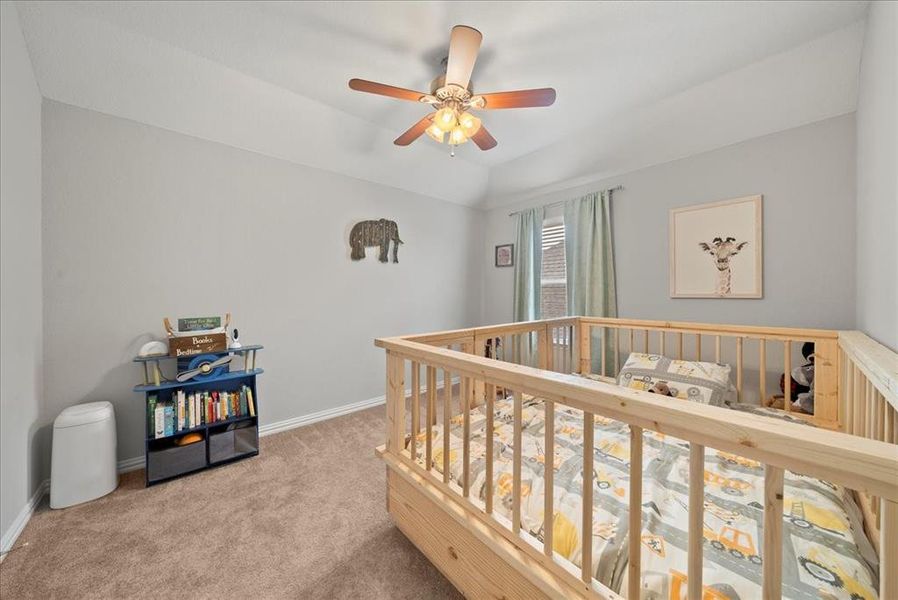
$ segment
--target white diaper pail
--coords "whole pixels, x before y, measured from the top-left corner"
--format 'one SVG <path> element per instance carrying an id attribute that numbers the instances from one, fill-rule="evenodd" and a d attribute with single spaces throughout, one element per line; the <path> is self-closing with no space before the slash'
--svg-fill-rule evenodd
<path id="1" fill-rule="evenodd" d="M 118 485 L 116 460 L 117 444 L 114 410 L 111 402 L 94 402 L 67 407 L 55 420 L 53 429 L 50 498 L 50 507 L 55 509 L 64 508 L 98 498 L 113 491 Z"/>

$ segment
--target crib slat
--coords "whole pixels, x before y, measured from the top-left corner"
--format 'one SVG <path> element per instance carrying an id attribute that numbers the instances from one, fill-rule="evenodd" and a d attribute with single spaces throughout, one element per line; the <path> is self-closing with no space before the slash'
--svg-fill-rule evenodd
<path id="1" fill-rule="evenodd" d="M 629 333 L 628 339 L 629 337 L 628 353 L 633 353 L 635 347 L 634 343 L 635 339 L 635 330 L 631 328 L 629 330 L 628 329 Z"/>
<path id="2" fill-rule="evenodd" d="M 720 364 L 721 360 L 721 335 L 716 335 L 715 338 L 715 362 Z"/>
<path id="3" fill-rule="evenodd" d="M 759 342 L 759 402 L 762 407 L 766 398 L 767 381 L 766 378 L 766 339 L 760 337 Z"/>
<path id="4" fill-rule="evenodd" d="M 869 439 L 873 437 L 875 413 L 874 402 L 873 404 L 874 387 L 871 381 L 867 379 L 865 387 L 865 405 L 866 417 L 865 436 Z"/>
<path id="5" fill-rule="evenodd" d="M 787 413 L 791 411 L 792 394 L 791 393 L 791 341 L 787 340 L 783 342 L 784 346 L 784 409 Z"/>
<path id="6" fill-rule="evenodd" d="M 515 334 L 511 334 L 510 336 L 512 347 L 512 354 L 513 358 L 512 362 L 515 364 L 522 364 L 522 355 L 521 340 L 520 336 Z"/>
<path id="7" fill-rule="evenodd" d="M 485 453 L 485 510 L 487 514 L 491 514 L 493 509 L 493 497 L 494 493 L 493 489 L 494 431 L 494 405 L 496 394 L 496 385 L 486 384 L 486 421 L 485 426 L 486 430 Z"/>
<path id="8" fill-rule="evenodd" d="M 630 477 L 629 494 L 629 553 L 628 576 L 628 598 L 639 598 L 641 565 L 641 538 L 642 520 L 641 516 L 642 492 L 642 482 L 643 430 L 639 427 L 630 425 L 630 458 L 629 473 Z"/>
<path id="9" fill-rule="evenodd" d="M 885 413 L 884 414 L 884 428 L 882 440 L 887 443 L 891 443 L 893 436 L 893 421 L 894 411 L 887 403 L 884 406 Z"/>
<path id="10" fill-rule="evenodd" d="M 700 362 L 702 359 L 702 335 L 699 333 L 696 334 L 696 360 Z"/>
<path id="11" fill-rule="evenodd" d="M 584 582 L 591 583 L 593 573 L 592 568 L 593 488 L 594 431 L 594 414 L 589 412 L 584 412 L 583 419 L 583 474 L 582 497 L 582 525 L 581 538 L 582 542 L 581 561 L 581 577 Z"/>
<path id="12" fill-rule="evenodd" d="M 743 385 L 744 381 L 743 364 L 743 337 L 736 337 L 736 355 L 737 371 L 736 378 L 737 398 L 740 403 L 743 399 Z"/>
<path id="13" fill-rule="evenodd" d="M 666 353 L 666 334 L 664 330 L 659 330 L 659 354 L 665 357 Z"/>
<path id="14" fill-rule="evenodd" d="M 894 565 L 898 564 L 898 503 L 888 500 L 881 500 L 882 504 L 880 519 L 880 584 L 879 597 L 883 600 L 887 598 L 898 598 L 898 568 Z"/>
<path id="15" fill-rule="evenodd" d="M 643 337 L 644 347 L 643 352 L 647 354 L 649 353 L 649 333 L 648 329 L 644 329 L 643 332 Z"/>
<path id="16" fill-rule="evenodd" d="M 689 465 L 688 544 L 688 562 L 687 583 L 689 600 L 702 600 L 703 535 L 704 499 L 704 446 L 694 443 L 690 443 Z"/>
<path id="17" fill-rule="evenodd" d="M 536 333 L 537 341 L 537 367 L 544 370 L 552 370 L 550 353 L 551 341 L 549 338 L 549 327 L 543 327 Z"/>
<path id="18" fill-rule="evenodd" d="M 473 387 L 473 382 L 471 378 L 465 377 L 461 381 L 460 400 L 461 409 L 463 412 L 463 464 L 462 481 L 463 497 L 468 498 L 470 491 L 470 421 L 471 399 L 471 391 Z"/>
<path id="19" fill-rule="evenodd" d="M 607 376 L 606 366 L 607 360 L 606 356 L 607 350 L 607 328 L 601 328 L 600 345 L 600 360 L 601 376 Z"/>
<path id="20" fill-rule="evenodd" d="M 426 468 L 428 471 L 432 469 L 432 457 L 433 453 L 432 442 L 432 431 L 435 418 L 436 380 L 436 368 L 428 365 L 426 373 L 427 385 L 426 424 L 425 454 Z"/>
<path id="21" fill-rule="evenodd" d="M 847 433 L 854 434 L 854 420 L 855 406 L 853 389 L 854 383 L 854 372 L 851 362 L 843 351 L 841 358 L 841 363 L 844 368 L 845 384 L 841 394 L 845 402 L 844 413 L 843 411 L 844 420 L 843 424 Z"/>
<path id="22" fill-rule="evenodd" d="M 387 352 L 387 379 L 386 383 L 387 395 L 387 447 L 389 451 L 399 455 L 404 450 L 405 438 L 405 361 L 400 357 Z"/>
<path id="23" fill-rule="evenodd" d="M 853 376 L 852 385 L 852 393 L 854 405 L 853 422 L 854 435 L 863 437 L 864 433 L 864 407 L 863 384 L 864 381 L 863 374 L 856 365 L 852 365 Z"/>
<path id="24" fill-rule="evenodd" d="M 580 334 L 579 347 L 580 351 L 579 362 L 579 373 L 582 375 L 588 375 L 591 371 L 591 326 L 587 323 L 581 323 L 580 330 Z"/>
<path id="25" fill-rule="evenodd" d="M 621 368 L 620 359 L 620 329 L 615 327 L 614 332 L 614 369 L 613 375 L 616 379 Z"/>
<path id="26" fill-rule="evenodd" d="M 554 502 L 554 402 L 546 400 L 544 403 L 545 419 L 544 479 L 544 553 L 551 557 L 553 553 Z"/>
<path id="27" fill-rule="evenodd" d="M 764 514 L 762 569 L 763 577 L 762 591 L 764 599 L 773 600 L 781 599 L 782 587 L 782 525 L 784 486 L 784 472 L 781 468 L 765 465 L 764 490 L 765 499 Z"/>
<path id="28" fill-rule="evenodd" d="M 412 390 L 411 407 L 412 431 L 411 435 L 410 454 L 413 461 L 417 460 L 418 454 L 418 437 L 420 426 L 420 364 L 415 361 L 411 361 L 411 384 Z"/>
<path id="29" fill-rule="evenodd" d="M 443 432 L 443 479 L 444 483 L 448 484 L 450 480 L 450 432 L 452 388 L 452 377 L 449 371 L 444 369 L 444 394 L 443 411 L 444 415 Z"/>
<path id="30" fill-rule="evenodd" d="M 683 360 L 684 356 L 684 335 L 681 331 L 678 334 L 678 360 Z"/>
<path id="31" fill-rule="evenodd" d="M 512 514 L 512 529 L 515 534 L 520 533 L 521 523 L 521 503 L 522 451 L 522 396 L 520 392 L 514 391 L 513 424 L 513 459 Z"/>

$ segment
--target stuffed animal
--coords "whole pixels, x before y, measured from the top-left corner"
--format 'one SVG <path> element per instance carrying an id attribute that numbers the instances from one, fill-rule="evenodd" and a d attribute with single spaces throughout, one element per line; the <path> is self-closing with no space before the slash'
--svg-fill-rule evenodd
<path id="1" fill-rule="evenodd" d="M 814 392 L 813 388 L 814 372 L 814 343 L 806 342 L 802 347 L 801 353 L 807 362 L 803 365 L 793 368 L 790 374 L 790 384 L 792 403 L 790 409 L 810 414 L 814 413 Z M 783 393 L 766 398 L 763 406 L 783 410 L 784 404 L 785 374 L 782 374 L 780 380 L 780 389 Z"/>
<path id="2" fill-rule="evenodd" d="M 648 392 L 665 396 L 674 397 L 674 393 L 672 392 L 667 382 L 660 381 L 655 383 L 652 387 L 648 389 Z"/>

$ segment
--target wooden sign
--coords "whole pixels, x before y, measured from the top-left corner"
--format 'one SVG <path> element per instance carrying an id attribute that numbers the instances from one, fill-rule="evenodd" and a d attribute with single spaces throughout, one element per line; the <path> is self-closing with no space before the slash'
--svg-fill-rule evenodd
<path id="1" fill-rule="evenodd" d="M 213 317 L 205 317 L 183 318 L 178 318 L 178 332 L 184 332 L 200 331 L 219 328 L 221 327 L 221 317 L 215 316 Z"/>
<path id="2" fill-rule="evenodd" d="M 169 337 L 169 355 L 175 357 L 187 357 L 202 354 L 208 352 L 219 352 L 227 349 L 227 337 L 225 333 L 213 333 L 209 334 L 200 334 L 192 336 L 175 336 Z"/>

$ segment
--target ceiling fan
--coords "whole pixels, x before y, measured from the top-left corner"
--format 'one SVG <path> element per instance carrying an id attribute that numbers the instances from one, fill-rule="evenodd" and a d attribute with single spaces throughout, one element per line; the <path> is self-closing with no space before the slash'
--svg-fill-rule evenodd
<path id="1" fill-rule="evenodd" d="M 354 90 L 432 105 L 434 110 L 416 123 L 393 142 L 397 145 L 406 147 L 425 133 L 439 143 L 449 143 L 451 156 L 455 156 L 455 148 L 470 139 L 483 151 L 493 149 L 498 143 L 471 111 L 483 109 L 502 109 L 551 106 L 555 101 L 556 93 L 553 88 L 545 88 L 473 95 L 470 83 L 471 75 L 482 40 L 482 34 L 472 27 L 459 25 L 452 27 L 446 73 L 433 80 L 430 94 L 356 78 L 349 80 L 349 87 Z"/>

